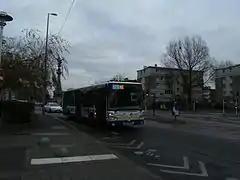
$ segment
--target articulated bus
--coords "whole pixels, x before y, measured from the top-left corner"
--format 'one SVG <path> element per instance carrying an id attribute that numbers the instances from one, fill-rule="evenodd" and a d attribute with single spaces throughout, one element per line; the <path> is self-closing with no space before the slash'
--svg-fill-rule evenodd
<path id="1" fill-rule="evenodd" d="M 104 124 L 112 126 L 123 125 L 129 124 L 132 125 L 144 125 L 144 110 L 143 95 L 144 95 L 141 83 L 133 82 L 115 82 L 111 81 L 102 84 L 76 89 L 67 90 L 63 94 L 63 113 L 66 115 L 73 116 L 79 121 L 84 121 L 91 124 Z"/>

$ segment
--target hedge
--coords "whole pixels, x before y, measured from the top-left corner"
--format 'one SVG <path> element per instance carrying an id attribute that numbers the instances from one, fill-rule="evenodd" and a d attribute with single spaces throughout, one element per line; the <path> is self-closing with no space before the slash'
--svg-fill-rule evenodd
<path id="1" fill-rule="evenodd" d="M 1 101 L 0 105 L 1 111 L 1 119 L 3 123 L 16 123 L 20 124 L 23 123 L 27 123 L 31 121 L 32 114 L 34 111 L 35 104 L 31 102 L 27 102 L 11 101 Z"/>

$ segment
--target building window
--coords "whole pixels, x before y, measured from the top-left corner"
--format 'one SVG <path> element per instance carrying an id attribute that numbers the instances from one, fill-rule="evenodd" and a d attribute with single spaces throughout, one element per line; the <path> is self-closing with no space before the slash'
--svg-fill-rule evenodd
<path id="1" fill-rule="evenodd" d="M 172 90 L 165 90 L 165 94 L 172 94 Z"/>
<path id="2" fill-rule="evenodd" d="M 179 91 L 179 88 L 177 88 L 177 91 Z"/>
<path id="3" fill-rule="evenodd" d="M 160 79 L 163 80 L 163 76 L 161 76 Z"/>
<path id="4" fill-rule="evenodd" d="M 222 71 L 224 74 L 225 70 L 225 69 L 223 69 Z"/>

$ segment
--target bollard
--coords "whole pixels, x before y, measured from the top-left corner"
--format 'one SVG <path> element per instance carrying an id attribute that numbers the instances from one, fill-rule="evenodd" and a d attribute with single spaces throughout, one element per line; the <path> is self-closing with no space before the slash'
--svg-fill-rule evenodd
<path id="1" fill-rule="evenodd" d="M 56 149 L 55 154 L 56 157 L 64 157 L 68 156 L 69 152 L 67 148 L 63 147 L 64 148 L 60 148 Z"/>
<path id="2" fill-rule="evenodd" d="M 47 137 L 42 137 L 38 142 L 38 146 L 41 147 L 50 147 L 51 142 L 49 138 Z"/>

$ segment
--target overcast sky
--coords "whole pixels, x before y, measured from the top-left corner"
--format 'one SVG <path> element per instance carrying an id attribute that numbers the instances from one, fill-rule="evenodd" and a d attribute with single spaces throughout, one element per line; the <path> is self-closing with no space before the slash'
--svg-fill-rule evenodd
<path id="1" fill-rule="evenodd" d="M 200 35 L 207 42 L 212 56 L 219 60 L 231 60 L 235 63 L 240 63 L 239 59 L 240 55 L 240 1 L 238 0 L 76 0 L 71 12 L 62 32 L 62 36 L 71 42 L 72 46 L 70 50 L 71 54 L 67 58 L 69 65 L 69 77 L 63 81 L 63 89 L 79 87 L 94 83 L 96 81 L 107 79 L 118 73 L 123 73 L 132 78 L 136 78 L 136 70 L 141 68 L 145 65 L 152 65 L 160 63 L 160 57 L 164 50 L 169 40 L 187 35 Z M 16 36 L 20 34 L 22 29 L 29 28 L 36 28 L 40 30 L 44 33 L 46 25 L 46 13 L 51 12 L 58 13 L 58 17 L 51 17 L 50 32 L 57 33 L 63 23 L 72 0 L 1 0 L 1 9 L 9 13 L 14 17 L 14 21 L 8 24 L 4 30 L 4 34 L 8 36 Z"/>

